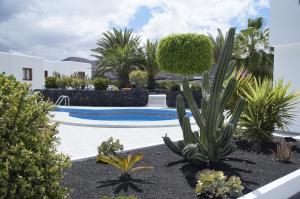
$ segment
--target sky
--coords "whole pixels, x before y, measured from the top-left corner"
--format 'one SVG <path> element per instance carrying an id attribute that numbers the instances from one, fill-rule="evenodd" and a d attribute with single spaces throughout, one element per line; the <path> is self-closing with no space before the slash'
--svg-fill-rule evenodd
<path id="1" fill-rule="evenodd" d="M 7 52 L 34 56 L 45 57 L 46 59 L 59 60 L 72 56 L 82 57 L 92 59 L 90 49 L 95 48 L 97 40 L 101 39 L 102 33 L 110 30 L 115 27 L 120 28 L 133 28 L 134 33 L 140 35 L 143 43 L 147 38 L 154 41 L 172 33 L 185 33 L 190 32 L 202 34 L 209 34 L 215 35 L 218 27 L 225 32 L 229 27 L 233 26 L 239 29 L 246 27 L 247 19 L 263 16 L 265 19 L 265 26 L 268 26 L 269 0 L 108 0 L 4 0 L 0 0 L 0 52 Z"/>

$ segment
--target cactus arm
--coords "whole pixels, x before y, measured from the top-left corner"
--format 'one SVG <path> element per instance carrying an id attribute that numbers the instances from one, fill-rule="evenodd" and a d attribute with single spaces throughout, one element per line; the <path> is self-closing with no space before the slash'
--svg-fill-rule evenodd
<path id="1" fill-rule="evenodd" d="M 209 74 L 207 71 L 203 73 L 202 80 L 202 97 L 204 98 L 208 98 L 209 96 Z"/>
<path id="2" fill-rule="evenodd" d="M 245 99 L 239 98 L 236 105 L 230 120 L 230 121 L 228 122 L 232 124 L 235 129 L 238 123 L 238 121 L 243 111 L 245 101 L 243 100 Z"/>
<path id="3" fill-rule="evenodd" d="M 184 140 L 185 145 L 190 144 L 194 144 L 198 142 L 197 136 L 195 134 L 192 130 L 191 127 L 190 120 L 188 116 L 185 116 L 183 119 L 183 129 L 182 127 Z"/>
<path id="4" fill-rule="evenodd" d="M 221 159 L 225 157 L 236 150 L 236 148 L 237 148 L 235 144 L 230 144 L 226 146 L 222 149 L 219 149 L 218 152 L 218 159 Z"/>
<path id="5" fill-rule="evenodd" d="M 183 89 L 184 95 L 186 99 L 193 116 L 197 124 L 200 128 L 200 129 L 204 129 L 204 119 L 202 115 L 200 113 L 199 108 L 194 99 L 191 91 L 189 85 L 187 78 L 185 77 L 183 80 Z"/>
<path id="6" fill-rule="evenodd" d="M 220 101 L 219 113 L 220 112 L 222 112 L 223 113 L 226 106 L 230 98 L 234 92 L 235 91 L 236 81 L 234 78 L 232 78 L 227 85 L 224 92 L 222 97 Z"/>
<path id="7" fill-rule="evenodd" d="M 183 119 L 186 114 L 185 107 L 182 95 L 178 95 L 176 99 L 176 106 L 178 118 L 181 128 L 183 129 Z"/>
<path id="8" fill-rule="evenodd" d="M 225 78 L 226 79 L 230 78 L 230 77 L 234 71 L 235 69 L 235 63 L 236 63 L 233 59 L 230 63 L 226 73 Z"/>
<path id="9" fill-rule="evenodd" d="M 182 153 L 179 147 L 166 135 L 163 137 L 164 144 L 165 143 L 170 150 L 179 155 L 182 156 Z"/>
<path id="10" fill-rule="evenodd" d="M 234 126 L 233 125 L 229 123 L 221 132 L 221 135 L 217 143 L 217 144 L 219 148 L 223 148 L 227 145 L 231 143 L 230 142 L 232 138 L 234 130 Z"/>
<path id="11" fill-rule="evenodd" d="M 191 156 L 190 157 L 190 161 L 195 164 L 200 165 L 206 163 L 204 162 L 208 162 L 208 160 L 207 156 L 203 155 L 199 153 L 197 153 Z"/>

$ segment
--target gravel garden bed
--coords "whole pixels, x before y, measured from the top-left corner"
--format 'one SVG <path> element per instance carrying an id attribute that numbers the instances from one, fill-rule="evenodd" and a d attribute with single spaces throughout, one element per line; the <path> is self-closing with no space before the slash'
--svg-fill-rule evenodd
<path id="1" fill-rule="evenodd" d="M 132 151 L 132 153 L 141 152 L 144 154 L 144 159 L 138 164 L 150 166 L 154 166 L 154 169 L 133 174 L 133 180 L 124 184 L 118 180 L 120 172 L 111 166 L 97 163 L 94 158 L 78 162 L 74 162 L 71 168 L 67 170 L 62 185 L 72 189 L 71 198 L 87 198 L 91 199 L 95 198 L 99 199 L 103 196 L 126 195 L 133 195 L 142 199 L 172 199 L 197 198 L 194 190 L 198 177 L 197 173 L 208 166 L 196 167 L 186 162 L 182 161 L 181 157 L 173 153 L 164 145 Z M 215 165 L 213 169 L 223 171 L 227 176 L 235 175 L 240 177 L 242 181 L 242 185 L 245 187 L 243 193 L 246 194 L 291 172 L 298 169 L 300 165 L 300 144 L 296 143 L 293 144 L 293 162 L 288 164 L 282 163 L 275 161 L 271 149 L 275 149 L 275 144 L 270 144 L 263 147 L 262 153 L 258 154 L 248 150 L 250 147 L 244 142 L 237 143 L 239 149 L 227 157 L 222 163 Z"/>

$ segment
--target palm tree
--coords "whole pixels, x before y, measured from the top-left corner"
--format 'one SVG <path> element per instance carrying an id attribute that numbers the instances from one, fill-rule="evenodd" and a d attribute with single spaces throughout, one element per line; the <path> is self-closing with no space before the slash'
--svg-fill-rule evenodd
<path id="1" fill-rule="evenodd" d="M 235 48 L 233 56 L 237 63 L 237 66 L 244 67 L 253 74 L 257 77 L 272 77 L 273 69 L 273 63 L 274 57 L 273 53 L 274 49 L 269 46 L 269 29 L 267 28 L 263 30 L 263 18 L 256 19 L 248 19 L 248 28 L 239 32 L 236 37 Z"/>
<path id="2" fill-rule="evenodd" d="M 148 88 L 150 89 L 154 89 L 155 87 L 155 76 L 158 72 L 159 71 L 158 64 L 157 64 L 155 56 L 156 56 L 156 51 L 158 43 L 157 41 L 153 43 L 148 39 L 146 42 L 145 46 L 144 44 L 145 54 L 145 62 L 144 66 L 146 71 L 147 71 L 148 81 Z"/>
<path id="3" fill-rule="evenodd" d="M 98 73 L 104 73 L 105 71 L 112 70 L 117 72 L 120 83 L 120 87 L 126 87 L 129 81 L 129 74 L 131 70 L 136 68 L 142 65 L 144 58 L 142 50 L 139 46 L 140 42 L 140 37 L 132 35 L 132 29 L 129 30 L 125 28 L 124 30 L 118 30 L 114 28 L 113 31 L 108 31 L 105 33 L 103 33 L 103 37 L 97 43 L 98 47 L 91 50 L 97 54 L 94 55 L 98 60 L 97 65 L 97 69 Z"/>

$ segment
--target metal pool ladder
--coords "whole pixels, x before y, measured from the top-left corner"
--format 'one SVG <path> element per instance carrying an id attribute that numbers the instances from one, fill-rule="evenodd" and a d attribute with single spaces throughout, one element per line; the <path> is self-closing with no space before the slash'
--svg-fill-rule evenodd
<path id="1" fill-rule="evenodd" d="M 64 106 L 70 106 L 70 98 L 69 97 L 65 95 L 61 95 L 57 100 L 55 103 L 56 106 L 58 106 L 62 104 L 62 102 L 64 102 Z"/>

